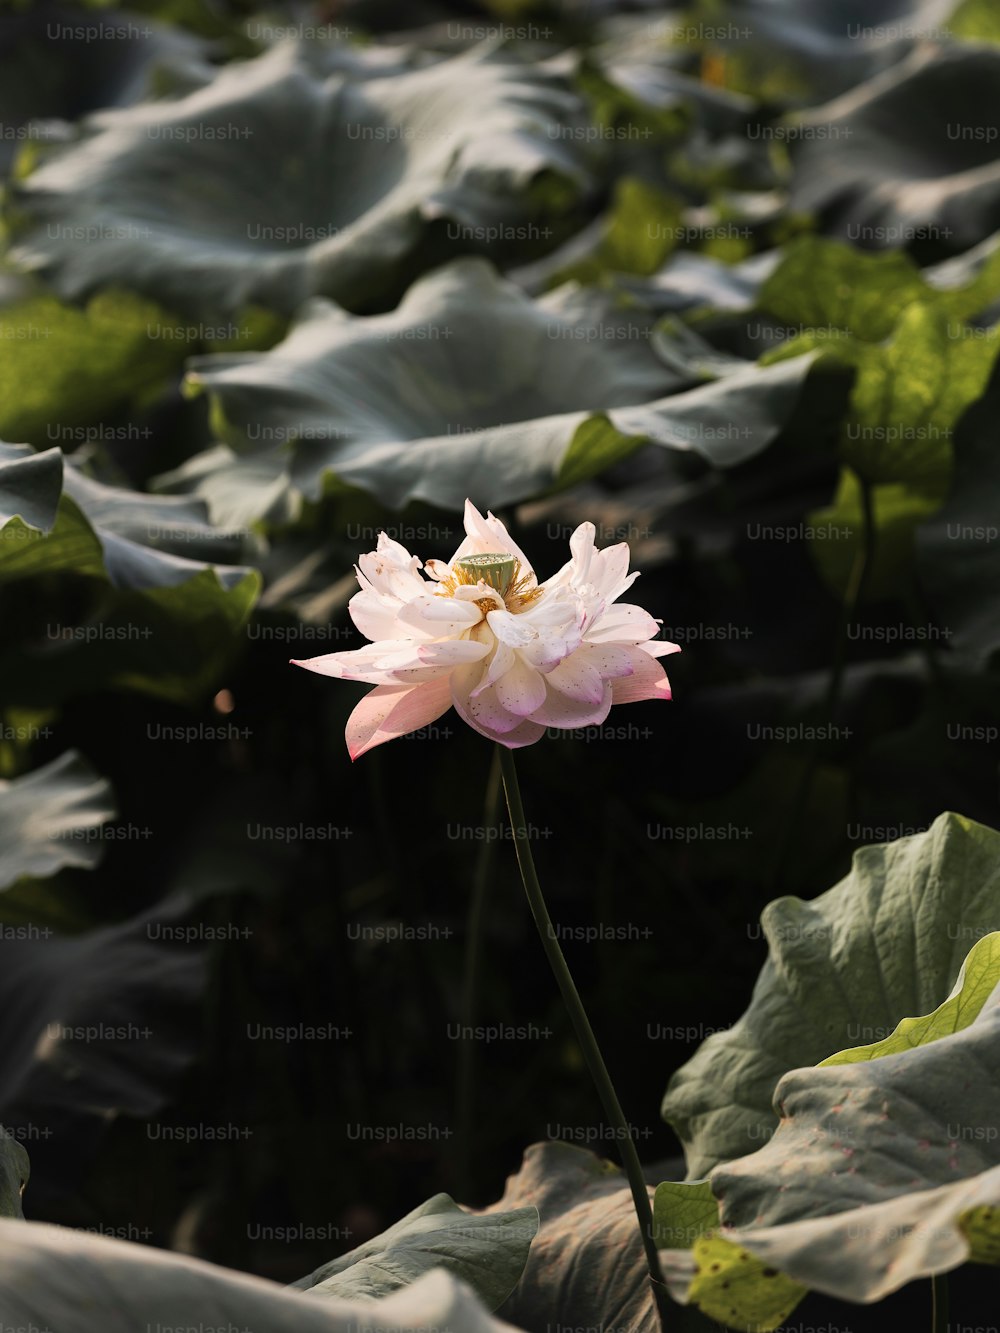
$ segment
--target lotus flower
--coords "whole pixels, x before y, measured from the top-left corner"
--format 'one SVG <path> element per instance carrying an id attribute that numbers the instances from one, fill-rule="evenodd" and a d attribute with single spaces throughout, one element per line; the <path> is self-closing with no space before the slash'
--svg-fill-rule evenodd
<path id="1" fill-rule="evenodd" d="M 375 746 L 431 724 L 452 707 L 475 731 L 512 749 L 532 744 L 550 728 L 571 729 L 603 723 L 614 704 L 672 697 L 668 680 L 657 658 L 680 650 L 678 644 L 654 640 L 660 622 L 636 605 L 616 603 L 639 575 L 628 573 L 629 549 L 626 542 L 598 551 L 593 523 L 581 523 L 570 539 L 571 560 L 547 582 L 539 584 L 529 562 L 497 518 L 483 515 L 467 500 L 465 510 L 466 536 L 449 563 L 431 559 L 425 564 L 382 531 L 375 551 L 361 557 L 357 573 L 360 589 L 348 603 L 352 620 L 369 642 L 365 647 L 293 662 L 319 674 L 375 684 L 349 717 L 345 735 L 352 760 Z"/>

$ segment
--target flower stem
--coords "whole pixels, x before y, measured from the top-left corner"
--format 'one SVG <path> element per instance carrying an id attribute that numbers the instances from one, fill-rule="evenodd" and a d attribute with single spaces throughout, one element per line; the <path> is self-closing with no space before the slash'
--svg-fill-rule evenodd
<path id="1" fill-rule="evenodd" d="M 483 951 L 485 908 L 495 847 L 494 841 L 488 839 L 481 844 L 473 876 L 471 898 L 467 921 L 462 1003 L 462 1022 L 467 1031 L 474 1028 L 478 1009 L 480 965 Z M 473 1190 L 471 1166 L 472 1154 L 472 1130 L 475 1108 L 475 1082 L 477 1043 L 470 1040 L 459 1042 L 457 1084 L 457 1175 L 459 1195 L 468 1200 Z M 494 750 L 489 773 L 484 804 L 484 825 L 489 826 L 496 824 L 500 785 L 500 766 L 498 756 Z"/>
<path id="2" fill-rule="evenodd" d="M 949 1325 L 948 1278 L 947 1273 L 940 1273 L 931 1276 L 932 1306 L 932 1333 L 946 1333 Z"/>
<path id="3" fill-rule="evenodd" d="M 631 1133 L 585 1010 L 562 951 L 544 900 L 532 855 L 512 750 L 498 744 L 504 787 L 522 880 L 542 945 L 570 1016 L 579 1043 L 598 1093 L 608 1121 L 615 1129 L 639 1224 L 644 1253 L 661 1325 L 666 1326 L 667 1296 L 660 1269 L 654 1236 L 652 1211 L 648 1191 Z"/>

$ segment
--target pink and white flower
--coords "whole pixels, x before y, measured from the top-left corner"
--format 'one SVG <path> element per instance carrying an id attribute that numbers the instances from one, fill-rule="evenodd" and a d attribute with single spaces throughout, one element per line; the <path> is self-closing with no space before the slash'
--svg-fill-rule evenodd
<path id="1" fill-rule="evenodd" d="M 571 729 L 602 724 L 614 704 L 672 697 L 659 657 L 681 650 L 676 643 L 654 640 L 660 623 L 638 606 L 617 601 L 639 575 L 628 572 L 629 548 L 625 542 L 598 551 L 593 523 L 580 524 L 570 539 L 571 560 L 547 582 L 539 584 L 529 563 L 499 520 L 465 502 L 466 537 L 448 563 L 432 559 L 424 565 L 382 531 L 375 551 L 360 557 L 357 573 L 360 588 L 348 605 L 354 623 L 370 643 L 364 647 L 293 662 L 319 674 L 375 684 L 350 715 L 345 734 L 352 761 L 371 748 L 433 723 L 451 707 L 476 731 L 513 749 L 536 742 L 548 728 Z"/>

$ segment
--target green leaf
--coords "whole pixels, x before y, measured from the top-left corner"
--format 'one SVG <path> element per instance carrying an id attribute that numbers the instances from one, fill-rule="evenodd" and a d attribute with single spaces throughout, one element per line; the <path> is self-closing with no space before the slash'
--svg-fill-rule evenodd
<path id="1" fill-rule="evenodd" d="M 916 528 L 940 507 L 951 480 L 954 430 L 964 413 L 984 394 L 1000 349 L 1000 328 L 976 329 L 955 320 L 938 307 L 917 302 L 904 309 L 888 342 L 860 350 L 855 358 L 857 375 L 840 443 L 840 455 L 850 470 L 843 472 L 832 506 L 809 515 L 810 523 L 823 530 L 812 543 L 812 554 L 830 587 L 842 596 L 861 546 L 863 527 L 859 477 L 872 483 L 875 521 L 875 563 L 868 582 L 868 593 L 875 598 L 892 594 L 910 567 Z"/>
<path id="2" fill-rule="evenodd" d="M 460 260 L 415 283 L 396 312 L 356 318 L 323 301 L 312 302 L 285 342 L 265 356 L 204 357 L 194 361 L 188 383 L 211 394 L 217 423 L 229 444 L 251 459 L 245 494 L 269 506 L 275 502 L 275 471 L 264 471 L 262 440 L 271 442 L 271 456 L 288 462 L 289 485 L 313 499 L 335 482 L 365 489 L 392 508 L 420 498 L 443 507 L 460 508 L 467 497 L 488 506 L 520 500 L 593 474 L 646 441 L 700 453 L 719 467 L 738 463 L 767 447 L 791 412 L 812 362 L 807 359 L 764 370 L 745 363 L 717 383 L 663 397 L 702 375 L 692 369 L 669 369 L 650 346 L 651 317 L 641 312 L 621 310 L 609 295 L 568 287 L 533 302 L 480 259 Z M 208 497 L 203 474 L 194 484 Z"/>
<path id="3" fill-rule="evenodd" d="M 867 1054 L 851 1051 L 814 1069 L 797 1069 L 783 1077 L 774 1095 L 782 1123 L 764 1149 L 713 1171 L 711 1185 L 719 1200 L 723 1230 L 697 1241 L 691 1253 L 666 1256 L 666 1279 L 679 1296 L 737 1328 L 776 1328 L 809 1288 L 857 1302 L 877 1301 L 911 1281 L 947 1271 L 966 1261 L 995 1262 L 1000 1258 L 1000 1134 L 995 1122 L 1000 1046 L 1000 994 L 996 935 L 969 954 L 952 1005 L 903 1026 Z"/>
<path id="4" fill-rule="evenodd" d="M 879 342 L 891 333 L 900 315 L 910 303 L 927 297 L 932 292 L 916 265 L 900 250 L 884 254 L 868 254 L 823 237 L 807 236 L 795 239 L 785 249 L 780 263 L 763 283 L 758 296 L 758 307 L 801 334 L 814 330 L 844 330 L 863 342 Z"/>
<path id="5" fill-rule="evenodd" d="M 572 127 L 582 117 L 582 104 L 563 78 L 540 66 L 527 67 L 482 44 L 467 53 L 417 69 L 359 81 L 334 75 L 324 79 L 289 42 L 250 62 L 235 62 L 188 96 L 105 113 L 82 130 L 79 142 L 49 153 L 29 176 L 12 187 L 13 260 L 23 268 L 42 273 L 61 296 L 73 299 L 107 286 L 127 285 L 175 309 L 213 316 L 255 304 L 290 313 L 312 294 L 328 294 L 349 307 L 388 305 L 427 264 L 464 251 L 496 252 L 512 239 L 545 241 L 553 219 L 574 209 L 589 180 Z"/>
<path id="6" fill-rule="evenodd" d="M 617 181 L 610 209 L 602 221 L 600 235 L 596 237 L 592 253 L 557 267 L 548 261 L 546 270 L 547 286 L 554 286 L 569 281 L 592 283 L 607 275 L 620 272 L 645 276 L 656 272 L 678 244 L 683 206 L 681 199 L 666 194 L 636 177 L 623 177 Z"/>
<path id="7" fill-rule="evenodd" d="M 971 252 L 922 272 L 902 249 L 870 254 L 826 237 L 804 236 L 791 241 L 759 288 L 757 308 L 785 324 L 803 347 L 828 345 L 831 351 L 864 364 L 862 350 L 834 335 L 843 334 L 863 343 L 877 343 L 892 335 L 905 311 L 917 322 L 910 326 L 920 337 L 920 321 L 935 321 L 931 336 L 937 337 L 943 327 L 948 337 L 971 339 L 985 335 L 961 326 L 961 322 L 981 313 L 1000 297 L 1000 247 L 992 237 Z M 789 355 L 791 339 L 769 354 L 773 360 Z M 913 305 L 923 308 L 923 316 L 908 310 Z"/>
<path id="8" fill-rule="evenodd" d="M 756 1256 L 753 1251 L 726 1237 L 712 1233 L 697 1238 L 689 1252 L 660 1252 L 661 1270 L 673 1297 L 684 1305 L 693 1304 L 706 1315 L 720 1323 L 752 1333 L 768 1333 L 782 1325 L 808 1291 L 805 1286 L 792 1280 Z"/>
<path id="9" fill-rule="evenodd" d="M 16 529 L 24 540 L 28 531 L 47 534 L 55 524 L 63 478 L 63 460 L 59 450 L 49 450 L 37 455 L 27 450 L 19 450 L 13 453 L 0 452 L 0 532 L 13 520 L 21 520 Z"/>
<path id="10" fill-rule="evenodd" d="M 0 1218 L 23 1218 L 21 1197 L 30 1175 L 30 1165 L 27 1152 L 14 1136 L 0 1126 Z"/>
<path id="11" fill-rule="evenodd" d="M 135 1333 L 136 1328 L 238 1328 L 270 1333 L 379 1333 L 383 1330 L 449 1329 L 454 1333 L 506 1333 L 510 1325 L 491 1318 L 463 1284 L 442 1271 L 430 1274 L 379 1302 L 331 1300 L 173 1253 L 61 1227 L 25 1222 L 1 1221 L 0 1246 L 5 1257 L 0 1276 L 0 1302 L 11 1325 L 27 1328 L 73 1329 L 75 1333 Z"/>
<path id="12" fill-rule="evenodd" d="M 178 321 L 157 305 L 124 291 L 109 291 L 93 296 L 82 309 L 65 305 L 50 296 L 40 296 L 0 308 L 0 436 L 44 444 L 60 437 L 78 441 L 81 425 L 118 410 L 176 373 L 193 339 L 172 336 L 182 331 Z M 61 428 L 73 432 L 67 437 L 52 434 Z"/>
<path id="13" fill-rule="evenodd" d="M 770 953 L 758 979 L 750 1007 L 730 1030 L 709 1036 L 692 1058 L 671 1078 L 662 1111 L 683 1141 L 690 1180 L 702 1179 L 717 1163 L 743 1157 L 771 1136 L 778 1121 L 771 1105 L 776 1084 L 787 1069 L 816 1064 L 859 1038 L 871 1040 L 886 1036 L 904 1016 L 931 1011 L 951 993 L 971 938 L 1000 928 L 1000 834 L 954 814 L 943 814 L 926 833 L 856 851 L 850 875 L 811 903 L 787 896 L 770 903 L 760 918 Z"/>
<path id="14" fill-rule="evenodd" d="M 994 932 L 978 942 L 964 961 L 951 995 L 936 1009 L 926 1016 L 903 1019 L 889 1036 L 880 1041 L 840 1051 L 821 1062 L 821 1067 L 875 1059 L 915 1048 L 950 1035 L 965 1028 L 976 1019 L 1000 980 L 1000 933 Z"/>
<path id="15" fill-rule="evenodd" d="M 793 209 L 824 214 L 824 229 L 867 247 L 883 250 L 927 241 L 957 252 L 977 244 L 996 229 L 1000 204 L 1000 177 L 996 170 L 996 147 L 989 130 L 995 126 L 995 91 L 1000 69 L 1000 50 L 984 45 L 927 45 L 882 74 L 830 103 L 794 117 L 790 142 L 793 161 L 790 200 Z"/>
<path id="16" fill-rule="evenodd" d="M 936 512 L 941 502 L 904 484 L 872 486 L 872 510 L 874 522 L 874 552 L 866 585 L 866 599 L 876 601 L 896 594 L 912 566 L 915 538 L 918 527 Z M 865 520 L 860 480 L 850 468 L 842 468 L 833 503 L 807 515 L 811 556 L 830 589 L 842 598 L 851 582 L 862 544 Z"/>
<path id="17" fill-rule="evenodd" d="M 719 1218 L 719 1205 L 708 1180 L 690 1182 L 670 1181 L 659 1184 L 655 1193 L 653 1210 L 654 1238 L 659 1249 L 690 1248 L 697 1239 L 718 1226 Z"/>
<path id="18" fill-rule="evenodd" d="M 435 1195 L 382 1234 L 327 1264 L 293 1285 L 317 1294 L 349 1300 L 376 1300 L 412 1283 L 433 1268 L 443 1268 L 470 1285 L 487 1309 L 494 1310 L 504 1303 L 522 1275 L 531 1243 L 538 1229 L 538 1211 L 533 1205 L 503 1213 L 472 1214 L 462 1209 L 446 1194 Z"/>
<path id="19" fill-rule="evenodd" d="M 916 304 L 904 310 L 890 340 L 883 348 L 869 350 L 860 360 L 846 436 L 841 445 L 841 457 L 860 474 L 877 483 L 904 482 L 923 493 L 942 499 L 951 476 L 951 438 L 960 415 L 983 394 L 1000 349 L 1000 327 L 975 330 L 926 305 Z"/>
<path id="20" fill-rule="evenodd" d="M 90 768 L 82 756 L 72 751 L 29 774 L 9 781 L 0 781 L 0 890 L 25 877 L 45 878 L 65 866 L 92 869 L 104 855 L 99 830 L 116 812 L 110 785 Z"/>
<path id="21" fill-rule="evenodd" d="M 1000 44 L 1000 14 L 990 0 L 961 0 L 948 22 L 949 30 L 957 37 L 966 41 L 989 42 Z"/>
<path id="22" fill-rule="evenodd" d="M 36 455 L 28 447 L 0 444 L 0 586 L 56 574 L 64 579 L 90 578 L 107 590 L 93 617 L 79 624 L 63 624 L 63 612 L 51 618 L 44 642 L 12 645 L 0 656 L 0 673 L 8 698 L 25 706 L 47 706 L 73 692 L 85 692 L 113 682 L 182 701 L 209 688 L 234 647 L 260 592 L 260 575 L 244 567 L 225 564 L 243 551 L 243 533 L 212 528 L 199 499 L 149 496 L 96 482 L 55 449 Z"/>

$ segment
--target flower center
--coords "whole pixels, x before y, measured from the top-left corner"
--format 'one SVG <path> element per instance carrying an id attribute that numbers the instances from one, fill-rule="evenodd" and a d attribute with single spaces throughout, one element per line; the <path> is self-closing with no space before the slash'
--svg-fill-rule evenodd
<path id="1" fill-rule="evenodd" d="M 519 568 L 519 562 L 516 557 L 508 553 L 479 553 L 470 555 L 456 562 L 454 567 L 456 582 L 474 584 L 482 581 L 498 592 L 501 597 L 505 596 Z"/>
<path id="2" fill-rule="evenodd" d="M 502 599 L 507 610 L 515 614 L 542 595 L 542 588 L 531 585 L 533 577 L 530 573 L 522 576 L 520 560 L 509 552 L 494 553 L 475 553 L 456 561 L 449 576 L 441 580 L 439 595 L 454 596 L 459 585 L 484 585 L 484 589 L 491 589 Z M 497 607 L 495 599 L 491 596 L 475 599 L 484 616 Z"/>

